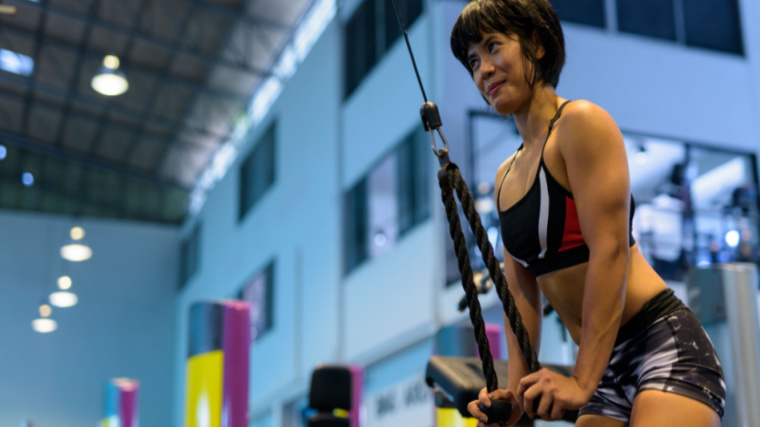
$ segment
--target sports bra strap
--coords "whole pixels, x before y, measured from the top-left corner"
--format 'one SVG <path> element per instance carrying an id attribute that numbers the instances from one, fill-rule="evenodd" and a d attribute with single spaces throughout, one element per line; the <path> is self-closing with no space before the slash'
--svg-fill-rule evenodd
<path id="1" fill-rule="evenodd" d="M 564 108 L 572 100 L 566 100 L 558 109 L 553 118 L 551 119 L 549 124 L 547 136 L 542 147 L 541 160 L 543 160 L 543 151 L 550 134 L 555 123 L 559 119 Z M 519 153 L 523 147 L 522 143 L 517 150 L 514 157 L 507 170 L 503 176 L 498 189 L 496 189 L 497 193 L 497 212 L 499 212 L 501 188 L 504 180 L 511 169 Z"/>
<path id="2" fill-rule="evenodd" d="M 571 100 L 566 100 L 558 109 L 555 115 L 551 120 L 549 126 L 549 133 L 550 133 L 555 123 L 559 118 L 560 117 L 563 110 L 567 104 L 571 102 Z M 548 136 L 547 134 L 547 138 L 548 140 Z"/>
<path id="3" fill-rule="evenodd" d="M 542 147 L 541 156 L 540 160 L 543 162 L 543 157 L 546 144 L 552 131 L 553 127 L 556 122 L 560 117 L 563 110 L 566 105 L 572 101 L 567 99 L 558 109 L 554 116 L 550 121 L 546 138 Z"/>

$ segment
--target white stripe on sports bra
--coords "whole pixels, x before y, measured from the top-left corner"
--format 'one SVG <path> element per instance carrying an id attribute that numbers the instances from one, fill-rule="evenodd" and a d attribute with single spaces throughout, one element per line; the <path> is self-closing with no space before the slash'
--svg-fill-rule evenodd
<path id="1" fill-rule="evenodd" d="M 540 180 L 540 198 L 539 225 L 538 235 L 541 248 L 541 251 L 538 256 L 539 259 L 543 259 L 547 250 L 547 240 L 549 216 L 549 194 L 545 171 L 543 167 L 539 166 L 540 172 L 539 176 Z"/>

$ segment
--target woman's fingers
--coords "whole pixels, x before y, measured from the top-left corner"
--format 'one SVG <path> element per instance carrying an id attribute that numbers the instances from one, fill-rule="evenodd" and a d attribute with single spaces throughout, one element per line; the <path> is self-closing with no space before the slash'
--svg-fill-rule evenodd
<path id="1" fill-rule="evenodd" d="M 560 406 L 561 405 L 553 405 L 553 407 L 551 411 L 551 421 L 561 420 L 564 416 L 565 412 Z"/>
<path id="2" fill-rule="evenodd" d="M 491 399 L 487 390 L 487 388 L 482 388 L 479 393 L 478 398 L 479 402 L 486 406 L 486 407 L 490 407 L 491 405 Z"/>
<path id="3" fill-rule="evenodd" d="M 539 375 L 540 373 L 536 372 L 523 377 L 520 381 L 516 393 L 516 399 L 522 402 L 525 391 L 538 381 Z"/>
<path id="4" fill-rule="evenodd" d="M 547 392 L 546 394 L 542 394 L 537 397 L 538 408 L 536 408 L 535 415 L 537 415 L 542 419 L 549 421 L 553 421 L 550 419 L 550 415 L 554 401 L 553 396 Z M 535 407 L 531 406 L 531 411 Z"/>
<path id="5" fill-rule="evenodd" d="M 497 389 L 490 393 L 484 388 L 478 393 L 478 400 L 475 400 L 468 403 L 467 409 L 472 416 L 478 420 L 477 427 L 498 427 L 497 424 L 491 423 L 489 425 L 487 415 L 482 412 L 479 407 L 480 404 L 486 407 L 492 407 L 492 400 L 497 400 L 509 402 L 514 406 L 519 404 L 514 395 L 511 391 L 504 389 Z"/>
<path id="6" fill-rule="evenodd" d="M 475 400 L 468 403 L 467 408 L 470 414 L 475 418 L 479 420 L 484 419 L 485 419 L 485 415 L 481 412 L 478 406 L 479 403 L 482 403 L 478 400 Z"/>

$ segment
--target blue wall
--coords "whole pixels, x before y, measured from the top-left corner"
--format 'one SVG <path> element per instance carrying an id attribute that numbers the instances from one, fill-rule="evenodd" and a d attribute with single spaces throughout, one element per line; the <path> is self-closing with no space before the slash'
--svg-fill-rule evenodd
<path id="1" fill-rule="evenodd" d="M 66 242 L 70 228 L 75 224 L 72 219 L 53 216 L 0 212 L 0 344 L 0 426 L 18 426 L 23 419 L 31 419 L 35 426 L 81 427 L 95 425 L 102 416 L 105 382 L 112 377 L 130 377 L 140 381 L 139 406 L 141 424 L 147 426 L 170 426 L 172 386 L 172 359 L 174 328 L 174 304 L 178 279 L 178 229 L 173 227 L 84 219 L 75 223 L 86 228 L 86 241 L 95 253 L 90 260 L 75 264 L 60 259 L 59 249 Z M 38 308 L 48 294 L 56 289 L 56 278 L 64 273 L 68 274 L 73 280 L 72 291 L 79 296 L 79 304 L 69 308 L 53 308 L 53 317 L 58 323 L 58 330 L 46 335 L 32 331 L 31 321 L 38 316 Z"/>

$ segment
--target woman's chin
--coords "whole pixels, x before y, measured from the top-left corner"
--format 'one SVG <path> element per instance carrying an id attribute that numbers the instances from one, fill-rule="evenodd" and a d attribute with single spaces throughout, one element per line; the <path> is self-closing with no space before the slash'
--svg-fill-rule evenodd
<path id="1" fill-rule="evenodd" d="M 506 103 L 500 102 L 497 100 L 494 102 L 493 100 L 490 104 L 497 113 L 501 115 L 505 115 L 514 114 L 516 110 L 515 106 L 510 103 Z"/>

